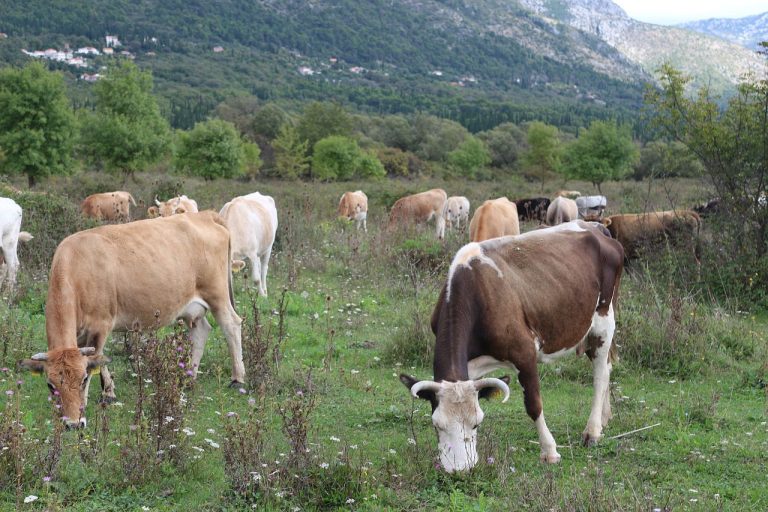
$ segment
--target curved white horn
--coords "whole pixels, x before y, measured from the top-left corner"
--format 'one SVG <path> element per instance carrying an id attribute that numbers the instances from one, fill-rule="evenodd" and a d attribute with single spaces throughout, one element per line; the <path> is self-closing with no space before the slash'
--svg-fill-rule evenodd
<path id="1" fill-rule="evenodd" d="M 93 347 L 83 347 L 79 349 L 79 350 L 82 355 L 86 356 L 95 354 L 97 348 Z"/>
<path id="2" fill-rule="evenodd" d="M 481 389 L 488 387 L 495 387 L 503 391 L 504 395 L 502 402 L 506 402 L 510 395 L 510 391 L 508 385 L 503 381 L 497 378 L 483 378 L 485 379 L 476 380 L 474 383 L 475 389 L 479 391 Z"/>
<path id="3" fill-rule="evenodd" d="M 36 354 L 31 357 L 32 360 L 37 361 L 47 361 L 48 356 L 46 352 L 42 352 Z"/>
<path id="4" fill-rule="evenodd" d="M 418 393 L 423 390 L 429 390 L 437 392 L 441 389 L 441 384 L 434 381 L 427 380 L 423 380 L 418 382 L 411 387 L 411 393 L 414 397 L 419 398 Z"/>
<path id="5" fill-rule="evenodd" d="M 161 206 L 162 204 L 163 203 L 159 202 L 157 195 L 156 195 L 154 199 L 155 202 L 157 206 Z"/>

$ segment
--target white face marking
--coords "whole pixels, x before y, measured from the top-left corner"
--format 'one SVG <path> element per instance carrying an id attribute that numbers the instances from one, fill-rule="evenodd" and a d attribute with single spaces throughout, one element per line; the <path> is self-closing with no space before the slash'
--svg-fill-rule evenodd
<path id="1" fill-rule="evenodd" d="M 432 421 L 438 433 L 438 445 L 440 460 L 443 467 L 447 472 L 461 471 L 471 469 L 477 462 L 477 427 L 482 421 L 484 415 L 479 405 L 478 394 L 473 381 L 460 381 L 455 383 L 447 382 L 441 382 L 441 390 L 437 392 L 438 404 L 432 416 Z"/>
<path id="2" fill-rule="evenodd" d="M 511 362 L 498 360 L 490 356 L 483 355 L 473 359 L 468 362 L 468 373 L 470 379 L 477 379 L 495 370 L 502 369 L 508 369 L 513 370 L 515 373 L 519 373 L 517 369 Z"/>
<path id="3" fill-rule="evenodd" d="M 446 290 L 446 301 L 450 301 L 451 284 L 453 275 L 458 268 L 462 266 L 470 268 L 470 263 L 476 259 L 483 263 L 492 267 L 501 279 L 503 276 L 502 272 L 491 258 L 485 255 L 481 244 L 475 242 L 471 242 L 460 249 L 456 254 L 450 266 Z"/>

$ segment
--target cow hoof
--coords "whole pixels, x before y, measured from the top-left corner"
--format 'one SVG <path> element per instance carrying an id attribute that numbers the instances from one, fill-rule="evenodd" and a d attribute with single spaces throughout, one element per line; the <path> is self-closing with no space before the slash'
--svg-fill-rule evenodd
<path id="1" fill-rule="evenodd" d="M 229 385 L 228 387 L 231 388 L 240 388 L 244 387 L 245 384 L 236 380 L 232 380 Z"/>
<path id="2" fill-rule="evenodd" d="M 582 442 L 583 446 L 588 447 L 592 447 L 596 446 L 601 436 L 595 436 L 586 432 L 582 434 Z"/>
<path id="3" fill-rule="evenodd" d="M 556 452 L 552 453 L 548 453 L 542 452 L 540 458 L 541 461 L 550 464 L 555 464 L 560 462 L 561 458 L 560 454 Z"/>

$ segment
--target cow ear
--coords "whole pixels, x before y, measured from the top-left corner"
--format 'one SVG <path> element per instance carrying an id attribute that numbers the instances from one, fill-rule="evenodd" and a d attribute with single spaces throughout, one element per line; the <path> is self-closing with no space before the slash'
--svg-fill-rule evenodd
<path id="1" fill-rule="evenodd" d="M 423 389 L 418 392 L 417 396 L 422 399 L 429 400 L 432 405 L 433 411 L 437 405 L 437 397 L 436 392 L 432 389 L 428 389 Z M 405 374 L 400 374 L 399 379 L 410 391 L 412 387 L 420 381 L 409 375 Z"/>
<path id="2" fill-rule="evenodd" d="M 150 206 L 147 211 L 150 218 L 154 218 L 158 216 L 159 212 L 158 208 L 155 206 Z"/>
<path id="3" fill-rule="evenodd" d="M 186 209 L 183 207 L 178 207 L 175 211 L 174 213 L 177 214 L 181 214 L 186 213 Z"/>
<path id="4" fill-rule="evenodd" d="M 30 371 L 34 375 L 39 375 L 44 373 L 45 367 L 45 361 L 36 360 L 32 359 L 24 359 L 17 362 L 17 367 L 22 370 L 26 370 Z"/>
<path id="5" fill-rule="evenodd" d="M 244 268 L 246 263 L 242 260 L 236 259 L 237 260 L 232 260 L 232 267 L 231 265 L 232 272 L 238 272 Z"/>
<path id="6" fill-rule="evenodd" d="M 96 373 L 100 371 L 101 366 L 111 362 L 111 358 L 102 354 L 98 354 L 96 355 L 88 356 L 88 359 L 86 368 L 89 373 Z"/>
<path id="7" fill-rule="evenodd" d="M 611 219 L 606 217 L 606 218 L 601 219 L 602 224 L 607 227 L 611 225 L 612 221 Z"/>
<path id="8" fill-rule="evenodd" d="M 504 395 L 504 392 L 500 388 L 496 387 L 485 387 L 480 389 L 478 393 L 478 397 L 484 399 L 489 399 Z M 510 376 L 506 375 L 498 379 L 502 381 L 509 385 L 510 381 Z"/>

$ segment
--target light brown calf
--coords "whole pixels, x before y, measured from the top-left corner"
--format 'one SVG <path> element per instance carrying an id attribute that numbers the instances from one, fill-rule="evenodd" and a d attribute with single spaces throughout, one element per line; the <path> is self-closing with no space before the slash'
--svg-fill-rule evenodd
<path id="1" fill-rule="evenodd" d="M 698 236 L 701 224 L 700 216 L 696 212 L 689 210 L 668 210 L 670 211 L 653 212 L 638 214 L 626 214 L 614 215 L 601 220 L 613 237 L 621 243 L 628 258 L 635 258 L 643 245 L 657 241 L 665 236 L 682 237 L 694 242 L 694 256 L 698 261 Z"/>
<path id="2" fill-rule="evenodd" d="M 356 220 L 356 229 L 358 230 L 362 227 L 367 233 L 367 221 L 368 199 L 365 193 L 360 190 L 353 192 L 345 192 L 340 199 L 337 212 L 339 217 L 344 217 L 351 221 Z"/>
<path id="3" fill-rule="evenodd" d="M 516 235 L 520 234 L 519 222 L 516 204 L 510 201 L 505 197 L 485 201 L 481 206 L 477 208 L 470 222 L 470 241 L 477 242 L 508 235 Z"/>
<path id="4" fill-rule="evenodd" d="M 431 190 L 403 197 L 397 200 L 390 211 L 390 215 L 388 229 L 393 229 L 395 226 L 413 223 L 426 223 L 434 218 L 436 222 L 436 234 L 439 239 L 444 238 L 445 226 L 445 220 L 442 214 L 445 202 L 447 201 L 447 195 L 444 189 L 431 189 Z"/>
<path id="5" fill-rule="evenodd" d="M 578 219 L 578 206 L 574 200 L 562 196 L 558 196 L 552 201 L 547 209 L 546 219 L 548 225 L 552 226 Z"/>
<path id="6" fill-rule="evenodd" d="M 130 193 L 126 191 L 115 191 L 111 192 L 93 194 L 85 198 L 81 203 L 80 208 L 81 212 L 84 216 L 98 220 L 115 221 L 130 221 L 130 204 L 136 207 L 136 202 Z"/>

